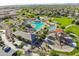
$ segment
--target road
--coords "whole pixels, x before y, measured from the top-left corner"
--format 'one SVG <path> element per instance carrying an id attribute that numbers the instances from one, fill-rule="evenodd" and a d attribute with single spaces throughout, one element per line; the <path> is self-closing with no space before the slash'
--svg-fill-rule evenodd
<path id="1" fill-rule="evenodd" d="M 2 39 L 2 40 L 4 43 L 5 44 L 15 50 L 18 50 L 16 48 L 12 43 L 7 40 L 5 34 L 3 34 L 1 35 Z"/>
<path id="2" fill-rule="evenodd" d="M 0 56 L 10 56 L 16 51 L 17 51 L 16 47 L 10 42 L 6 39 L 5 33 L 3 33 L 1 34 L 2 40 L 6 46 L 12 47 L 11 48 L 11 49 L 8 53 L 4 52 L 4 49 L 3 51 L 1 46 L 0 48 Z"/>

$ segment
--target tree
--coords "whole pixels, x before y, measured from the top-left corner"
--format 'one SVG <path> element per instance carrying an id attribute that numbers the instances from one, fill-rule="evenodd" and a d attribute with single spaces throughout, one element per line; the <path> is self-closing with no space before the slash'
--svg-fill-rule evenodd
<path id="1" fill-rule="evenodd" d="M 20 26 L 20 30 L 25 30 L 27 28 L 25 26 L 21 25 Z"/>
<path id="2" fill-rule="evenodd" d="M 25 30 L 27 28 L 24 26 L 22 26 L 22 29 Z"/>
<path id="3" fill-rule="evenodd" d="M 27 24 L 26 27 L 31 28 L 31 24 Z"/>
<path id="4" fill-rule="evenodd" d="M 2 47 L 6 46 L 5 45 L 3 41 L 0 41 L 0 46 Z"/>
<path id="5" fill-rule="evenodd" d="M 31 46 L 31 49 L 37 48 L 35 46 Z"/>
<path id="6" fill-rule="evenodd" d="M 79 25 L 79 20 L 74 23 L 77 25 Z"/>
<path id="7" fill-rule="evenodd" d="M 49 22 L 52 22 L 54 20 L 50 19 L 49 18 Z"/>
<path id="8" fill-rule="evenodd" d="M 25 45 L 24 44 L 23 42 L 17 47 L 21 48 Z"/>
<path id="9" fill-rule="evenodd" d="M 14 33 L 16 30 L 16 28 L 15 28 L 12 29 Z"/>
<path id="10" fill-rule="evenodd" d="M 73 20 L 72 23 L 73 25 L 75 22 L 75 20 Z"/>
<path id="11" fill-rule="evenodd" d="M 2 39 L 0 35 L 0 46 L 3 47 L 5 46 L 4 41 L 3 43 Z"/>
<path id="12" fill-rule="evenodd" d="M 6 16 L 2 19 L 9 19 L 13 17 L 10 16 Z"/>
<path id="13" fill-rule="evenodd" d="M 23 52 L 25 52 L 23 50 L 19 50 L 17 51 L 11 55 L 15 56 L 20 56 L 24 54 Z"/>
<path id="14" fill-rule="evenodd" d="M 47 54 L 41 51 L 38 51 L 38 54 L 41 56 L 45 56 Z"/>
<path id="15" fill-rule="evenodd" d="M 5 19 L 4 22 L 9 22 L 9 20 L 7 19 Z"/>
<path id="16" fill-rule="evenodd" d="M 10 25 L 10 26 L 14 24 L 8 19 L 5 19 L 4 22 L 5 23 L 8 25 Z"/>
<path id="17" fill-rule="evenodd" d="M 65 27 L 63 26 L 60 27 L 63 29 L 65 29 Z"/>
<path id="18" fill-rule="evenodd" d="M 49 48 L 49 45 L 48 44 L 44 45 L 48 48 Z"/>
<path id="19" fill-rule="evenodd" d="M 51 56 L 59 56 L 57 52 L 53 51 L 50 51 L 49 54 Z"/>
<path id="20" fill-rule="evenodd" d="M 75 53 L 77 54 L 74 54 L 74 56 L 79 56 L 79 53 Z"/>
<path id="21" fill-rule="evenodd" d="M 16 38 L 20 40 L 21 41 L 22 41 L 22 37 L 17 35 L 16 34 Z"/>

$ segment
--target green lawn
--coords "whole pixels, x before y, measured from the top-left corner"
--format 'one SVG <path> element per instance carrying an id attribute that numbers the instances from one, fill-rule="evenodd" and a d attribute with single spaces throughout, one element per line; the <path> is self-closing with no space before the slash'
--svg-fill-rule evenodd
<path id="1" fill-rule="evenodd" d="M 71 24 L 73 20 L 69 18 L 65 17 L 60 17 L 62 18 L 54 18 L 54 21 L 56 21 L 62 25 L 60 26 L 67 26 Z"/>
<path id="2" fill-rule="evenodd" d="M 65 29 L 66 32 L 72 32 L 79 36 L 79 26 L 77 25 L 73 25 Z"/>

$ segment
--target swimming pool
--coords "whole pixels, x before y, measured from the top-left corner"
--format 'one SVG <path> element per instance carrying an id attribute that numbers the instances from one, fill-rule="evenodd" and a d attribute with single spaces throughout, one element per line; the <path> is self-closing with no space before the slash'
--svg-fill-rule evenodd
<path id="1" fill-rule="evenodd" d="M 44 25 L 43 22 L 39 21 L 32 21 L 31 24 L 34 28 L 36 30 L 40 30 L 43 26 Z"/>
<path id="2" fill-rule="evenodd" d="M 50 26 L 49 28 L 49 32 L 50 31 L 56 30 L 56 27 L 54 26 Z"/>

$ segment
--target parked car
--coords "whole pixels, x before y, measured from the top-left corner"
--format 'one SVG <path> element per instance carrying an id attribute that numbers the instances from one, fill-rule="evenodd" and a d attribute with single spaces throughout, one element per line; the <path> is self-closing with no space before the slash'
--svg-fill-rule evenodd
<path id="1" fill-rule="evenodd" d="M 11 47 L 6 46 L 1 49 L 5 50 L 3 51 L 7 53 L 11 50 Z"/>

